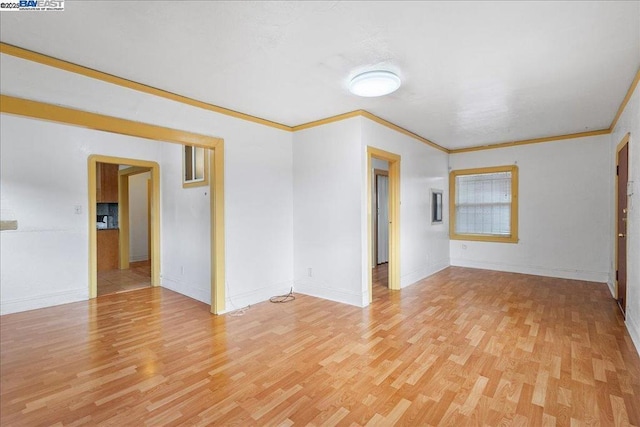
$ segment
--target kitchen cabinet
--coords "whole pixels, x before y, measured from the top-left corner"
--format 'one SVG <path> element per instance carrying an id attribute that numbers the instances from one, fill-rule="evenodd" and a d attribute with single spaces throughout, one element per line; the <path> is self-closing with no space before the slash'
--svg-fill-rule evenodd
<path id="1" fill-rule="evenodd" d="M 96 199 L 98 203 L 118 203 L 118 175 L 119 165 L 103 163 L 98 162 L 96 169 Z"/>
<path id="2" fill-rule="evenodd" d="M 117 269 L 119 266 L 119 229 L 107 229 L 97 231 L 97 271 L 101 271 Z"/>

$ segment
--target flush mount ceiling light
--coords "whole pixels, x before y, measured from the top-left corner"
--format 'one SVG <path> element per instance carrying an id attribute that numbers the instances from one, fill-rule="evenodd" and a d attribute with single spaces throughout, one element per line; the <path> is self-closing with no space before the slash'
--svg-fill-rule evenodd
<path id="1" fill-rule="evenodd" d="M 376 70 L 378 71 L 370 71 L 359 74 L 352 78 L 349 84 L 349 88 L 350 92 L 356 95 L 364 97 L 375 97 L 389 94 L 397 90 L 401 84 L 400 78 L 395 74 L 389 71 Z"/>

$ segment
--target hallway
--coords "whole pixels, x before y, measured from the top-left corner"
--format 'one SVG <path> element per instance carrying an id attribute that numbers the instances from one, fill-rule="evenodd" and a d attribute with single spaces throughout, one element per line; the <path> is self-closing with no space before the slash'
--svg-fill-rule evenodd
<path id="1" fill-rule="evenodd" d="M 134 262 L 130 262 L 130 269 L 122 270 L 117 269 L 105 271 L 99 271 L 97 274 L 97 295 L 100 296 L 115 293 L 125 292 L 151 286 L 151 264 L 149 260 L 146 261 Z"/>

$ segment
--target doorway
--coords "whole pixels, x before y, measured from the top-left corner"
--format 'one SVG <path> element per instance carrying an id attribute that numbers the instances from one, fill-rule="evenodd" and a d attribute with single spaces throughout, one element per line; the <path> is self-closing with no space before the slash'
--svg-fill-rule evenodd
<path id="1" fill-rule="evenodd" d="M 367 147 L 368 217 L 368 231 L 369 250 L 368 254 L 369 274 L 368 282 L 369 302 L 373 302 L 373 282 L 382 283 L 386 280 L 388 289 L 400 290 L 399 248 L 400 240 L 400 197 L 400 155 L 371 147 Z M 379 265 L 385 267 L 374 270 Z"/>
<path id="2" fill-rule="evenodd" d="M 159 208 L 159 165 L 153 162 L 96 155 L 91 155 L 89 159 L 89 232 L 90 249 L 89 256 L 89 288 L 90 298 L 107 293 L 119 292 L 145 286 L 158 286 L 160 282 L 159 244 L 160 240 Z M 146 241 L 140 243 L 140 247 L 147 248 L 146 261 L 132 264 L 131 253 L 131 213 L 130 192 L 135 190 L 137 197 L 142 190 L 147 198 L 135 203 L 137 209 L 139 204 L 144 205 L 147 223 L 135 226 L 147 230 L 136 230 L 136 233 L 146 234 Z M 105 179 L 105 172 L 115 168 L 115 176 Z M 112 187 L 117 188 L 117 196 L 113 196 Z M 143 179 L 135 179 L 131 186 L 131 178 L 137 176 Z M 109 214 L 101 214 L 106 207 Z M 115 184 L 107 183 L 115 178 Z"/>
<path id="3" fill-rule="evenodd" d="M 375 223 L 374 228 L 375 235 L 374 244 L 375 249 L 374 254 L 376 266 L 388 263 L 389 255 L 389 224 L 388 171 L 388 162 L 374 159 L 374 162 L 381 162 L 384 169 L 374 169 L 374 206 L 371 207 L 374 209 L 373 215 Z"/>
<path id="4" fill-rule="evenodd" d="M 98 226 L 97 253 L 98 272 L 97 277 L 97 296 L 114 293 L 118 293 L 151 286 L 151 235 L 150 231 L 151 203 L 151 170 L 147 167 L 124 165 L 112 165 L 97 163 L 98 176 L 101 166 L 114 166 L 118 168 L 116 177 L 118 194 L 117 199 L 117 228 L 111 231 L 117 239 L 118 247 L 105 246 L 111 253 L 103 254 L 105 247 L 100 237 L 110 231 L 102 230 Z M 101 263 L 105 264 L 108 257 L 114 258 L 116 265 L 111 268 L 101 268 Z M 98 212 L 98 221 L 102 218 Z M 97 203 L 99 211 L 101 203 Z"/>
<path id="5" fill-rule="evenodd" d="M 388 273 L 389 249 L 389 182 L 388 172 L 389 166 L 387 161 L 374 158 L 372 159 L 373 171 L 373 193 L 371 199 L 372 207 L 373 232 L 372 275 L 372 292 L 375 294 L 389 288 Z"/>
<path id="6" fill-rule="evenodd" d="M 626 134 L 617 147 L 616 152 L 616 235 L 616 299 L 624 317 L 626 313 L 627 275 L 627 225 L 628 199 L 627 195 L 628 175 L 628 164 L 629 134 Z"/>

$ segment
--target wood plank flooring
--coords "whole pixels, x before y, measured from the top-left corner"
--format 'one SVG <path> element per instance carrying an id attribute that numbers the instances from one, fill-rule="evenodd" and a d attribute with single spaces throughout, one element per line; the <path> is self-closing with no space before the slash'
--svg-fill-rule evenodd
<path id="1" fill-rule="evenodd" d="M 122 270 L 118 269 L 97 272 L 97 294 L 98 296 L 121 292 L 125 292 L 151 286 L 151 265 L 150 261 L 140 261 L 138 262 L 131 262 L 129 269 Z"/>
<path id="2" fill-rule="evenodd" d="M 374 304 L 363 309 L 301 295 L 287 304 L 260 303 L 249 308 L 242 317 L 209 315 L 208 306 L 160 287 L 103 296 L 93 300 L 0 317 L 0 423 L 4 426 L 81 426 L 275 425 L 544 426 L 640 426 L 640 362 L 607 285 L 452 267 L 399 292 L 374 286 Z"/>
<path id="3" fill-rule="evenodd" d="M 388 263 L 384 263 L 376 266 L 372 271 L 373 293 L 374 298 L 386 296 L 388 287 Z"/>

